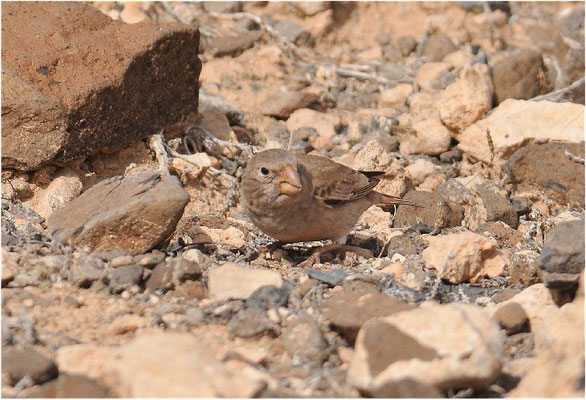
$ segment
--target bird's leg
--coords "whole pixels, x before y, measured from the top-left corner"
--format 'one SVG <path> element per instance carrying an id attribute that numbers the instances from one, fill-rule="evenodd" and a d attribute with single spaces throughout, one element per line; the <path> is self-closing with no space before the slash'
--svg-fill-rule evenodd
<path id="1" fill-rule="evenodd" d="M 371 258 L 374 256 L 372 252 L 370 250 L 366 249 L 357 246 L 347 245 L 346 245 L 342 247 L 344 250 L 352 252 L 366 259 Z"/>
<path id="2" fill-rule="evenodd" d="M 322 255 L 328 252 L 335 251 L 343 250 L 350 251 L 362 257 L 367 258 L 371 258 L 374 256 L 370 250 L 361 248 L 356 246 L 347 245 L 339 243 L 334 243 L 329 245 L 323 246 L 315 250 L 311 256 L 297 266 L 302 267 L 309 267 L 315 264 L 320 263 Z"/>
<path id="3" fill-rule="evenodd" d="M 309 258 L 302 262 L 297 266 L 302 267 L 309 267 L 315 264 L 320 263 L 321 259 L 321 255 L 322 255 L 328 252 L 337 250 L 341 248 L 345 247 L 345 245 L 340 243 L 333 243 L 328 245 L 317 248 L 312 254 Z"/>

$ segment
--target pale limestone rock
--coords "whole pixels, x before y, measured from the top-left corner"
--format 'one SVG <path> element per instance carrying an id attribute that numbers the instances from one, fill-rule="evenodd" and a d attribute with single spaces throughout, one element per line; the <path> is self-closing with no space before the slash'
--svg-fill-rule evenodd
<path id="1" fill-rule="evenodd" d="M 437 119 L 428 119 L 415 123 L 413 126 L 414 135 L 408 134 L 397 135 L 400 142 L 400 152 L 404 155 L 417 154 L 438 155 L 450 149 L 451 137 L 450 131 Z"/>
<path id="2" fill-rule="evenodd" d="M 246 299 L 257 289 L 263 286 L 270 285 L 278 287 L 282 287 L 283 281 L 279 273 L 271 270 L 254 269 L 242 268 L 233 263 L 227 263 L 219 267 L 209 270 L 208 281 L 209 297 L 214 300 L 237 299 Z"/>
<path id="3" fill-rule="evenodd" d="M 541 101 L 537 102 L 521 100 L 507 99 L 496 108 L 488 117 L 477 122 L 463 131 L 459 138 L 460 142 L 458 148 L 468 155 L 485 163 L 501 166 L 515 150 L 529 143 L 536 142 L 563 141 L 576 143 L 584 140 L 584 105 L 572 103 L 555 103 L 547 101 Z"/>
<path id="4" fill-rule="evenodd" d="M 467 281 L 474 283 L 479 282 L 486 277 L 493 278 L 502 274 L 508 263 L 508 259 L 497 247 L 496 240 L 468 231 L 459 233 L 425 237 L 430 245 L 423 251 L 422 255 L 427 267 L 437 270 L 440 277 L 456 284 Z"/>
<path id="5" fill-rule="evenodd" d="M 493 85 L 489 66 L 485 64 L 475 64 L 475 65 L 463 67 L 457 80 L 446 88 L 442 93 L 439 105 L 439 111 L 441 119 L 445 126 L 457 134 L 458 134 L 471 125 L 482 118 L 486 111 L 490 110 L 492 103 Z"/>
<path id="6" fill-rule="evenodd" d="M 504 337 L 497 324 L 484 313 L 479 307 L 465 304 L 450 304 L 446 305 L 426 304 L 416 309 L 397 313 L 390 316 L 371 320 L 362 327 L 358 335 L 353 356 L 348 370 L 347 379 L 349 384 L 367 393 L 375 394 L 384 388 L 407 379 L 443 390 L 464 387 L 486 387 L 497 379 L 502 367 L 501 361 L 503 357 Z"/>
<path id="7" fill-rule="evenodd" d="M 305 108 L 297 110 L 291 114 L 286 124 L 288 131 L 294 131 L 301 128 L 308 127 L 313 127 L 318 133 L 318 135 L 329 139 L 336 134 L 336 129 L 340 124 L 340 119 L 338 116 L 323 113 Z"/>

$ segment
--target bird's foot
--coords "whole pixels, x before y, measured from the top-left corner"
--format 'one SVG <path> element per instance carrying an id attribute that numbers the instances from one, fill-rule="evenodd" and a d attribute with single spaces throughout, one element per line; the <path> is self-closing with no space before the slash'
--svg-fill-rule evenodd
<path id="1" fill-rule="evenodd" d="M 303 268 L 312 266 L 321 262 L 321 255 L 331 251 L 335 251 L 346 246 L 336 243 L 334 243 L 329 245 L 323 246 L 316 249 L 309 258 L 297 265 Z"/>
<path id="2" fill-rule="evenodd" d="M 315 250 L 309 258 L 297 265 L 302 268 L 306 267 L 310 267 L 321 262 L 321 256 L 327 252 L 344 250 L 352 252 L 362 257 L 367 258 L 372 258 L 373 254 L 370 250 L 361 248 L 360 247 L 340 244 L 335 243 L 329 245 L 323 246 Z"/>

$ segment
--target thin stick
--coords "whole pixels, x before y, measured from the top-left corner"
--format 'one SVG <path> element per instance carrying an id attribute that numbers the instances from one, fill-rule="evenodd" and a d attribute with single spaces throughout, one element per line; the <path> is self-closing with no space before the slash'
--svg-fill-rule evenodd
<path id="1" fill-rule="evenodd" d="M 564 88 L 559 89 L 555 91 L 529 99 L 529 101 L 538 101 L 547 100 L 556 101 L 562 98 L 563 95 L 577 88 L 585 83 L 585 78 L 583 77 L 574 82 L 570 85 Z"/>

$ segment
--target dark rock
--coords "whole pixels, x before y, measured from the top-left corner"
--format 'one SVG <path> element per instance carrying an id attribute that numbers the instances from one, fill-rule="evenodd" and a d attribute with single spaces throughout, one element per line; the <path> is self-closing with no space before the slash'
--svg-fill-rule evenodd
<path id="1" fill-rule="evenodd" d="M 363 325 L 372 318 L 383 317 L 402 311 L 413 309 L 415 307 L 408 304 L 377 292 L 353 291 L 346 290 L 336 293 L 322 304 L 322 311 L 326 320 L 329 320 L 331 326 L 340 333 L 352 344 L 355 340 L 358 332 Z"/>
<path id="2" fill-rule="evenodd" d="M 147 289 L 153 292 L 157 290 L 170 290 L 180 285 L 184 282 L 190 280 L 196 280 L 200 278 L 202 274 L 201 267 L 196 263 L 192 261 L 180 258 L 176 258 L 168 262 L 163 262 L 157 265 L 153 270 L 145 285 Z"/>
<path id="3" fill-rule="evenodd" d="M 396 44 L 397 47 L 401 53 L 404 57 L 408 56 L 410 54 L 416 49 L 417 43 L 416 39 L 413 36 L 409 35 L 405 35 L 407 36 L 402 36 L 397 39 Z"/>
<path id="4" fill-rule="evenodd" d="M 396 253 L 406 257 L 415 254 L 420 254 L 428 245 L 421 237 L 421 235 L 416 231 L 407 231 L 401 235 L 392 237 L 389 242 L 387 250 L 387 254 L 390 258 Z"/>
<path id="5" fill-rule="evenodd" d="M 543 193 L 548 197 L 563 205 L 569 204 L 583 209 L 585 205 L 584 198 L 584 165 L 571 160 L 565 154 L 565 150 L 578 157 L 584 157 L 584 143 L 567 143 L 551 142 L 543 144 L 532 144 L 522 147 L 514 153 L 503 167 L 503 171 L 507 173 L 516 192 L 530 192 L 535 191 Z"/>
<path id="6" fill-rule="evenodd" d="M 484 208 L 486 211 L 486 221 L 501 221 L 513 228 L 518 227 L 518 217 L 511 203 L 503 196 L 498 192 L 498 188 L 493 185 L 484 185 L 476 188 L 475 191 L 482 201 Z"/>
<path id="7" fill-rule="evenodd" d="M 493 297 L 492 295 L 492 300 L 497 304 L 501 302 L 503 302 L 513 297 L 521 292 L 521 289 L 515 288 L 506 288 L 496 293 Z"/>
<path id="8" fill-rule="evenodd" d="M 543 93 L 547 93 L 548 85 L 544 80 L 546 71 L 541 53 L 533 50 L 522 50 L 522 51 L 504 56 L 494 63 L 492 67 L 492 76 L 494 88 L 494 95 L 498 104 L 509 98 L 518 99 L 529 99 Z"/>
<path id="9" fill-rule="evenodd" d="M 120 293 L 131 288 L 132 286 L 140 284 L 143 278 L 144 268 L 136 265 L 130 265 L 117 268 L 108 271 L 106 275 L 107 283 L 113 293 Z"/>
<path id="10" fill-rule="evenodd" d="M 268 285 L 259 288 L 252 293 L 246 301 L 246 307 L 264 309 L 264 310 L 287 306 L 289 297 L 288 289 L 285 285 L 280 288 L 274 286 Z"/>
<path id="11" fill-rule="evenodd" d="M 585 259 L 584 250 L 585 246 L 584 231 L 585 228 L 584 219 L 570 221 L 564 221 L 559 223 L 547 234 L 547 238 L 541 254 L 540 263 L 540 267 L 545 278 L 544 281 L 547 287 L 551 289 L 569 289 L 577 286 L 581 274 L 583 273 L 585 265 Z"/>
<path id="12" fill-rule="evenodd" d="M 312 319 L 308 317 L 297 319 L 286 328 L 282 335 L 285 349 L 293 356 L 301 357 L 311 362 L 321 363 L 326 360 L 329 354 L 328 345 L 317 323 Z"/>
<path id="13" fill-rule="evenodd" d="M 307 108 L 317 99 L 315 95 L 301 91 L 288 91 L 286 92 L 275 92 L 269 93 L 259 106 L 259 111 L 264 115 L 272 116 L 280 118 L 287 118 L 295 111 L 302 108 Z"/>
<path id="14" fill-rule="evenodd" d="M 13 386 L 27 375 L 37 384 L 41 384 L 57 377 L 58 373 L 58 369 L 54 361 L 42 354 L 32 347 L 27 346 L 22 348 L 6 347 L 2 347 L 2 366 L 3 384 L 7 384 Z M 4 383 L 4 375 L 11 381 Z"/>
<path id="15" fill-rule="evenodd" d="M 479 233 L 483 233 L 487 232 L 493 237 L 497 240 L 499 247 L 517 247 L 521 243 L 527 242 L 524 235 L 517 230 L 513 229 L 508 225 L 500 221 L 496 222 L 487 222 L 480 225 L 476 231 Z"/>
<path id="16" fill-rule="evenodd" d="M 442 61 L 444 57 L 448 54 L 453 52 L 457 50 L 457 48 L 452 41 L 447 35 L 440 33 L 435 33 L 430 36 L 423 42 L 419 45 L 423 46 L 422 51 L 422 55 L 426 57 L 429 62 L 433 62 Z"/>
<path id="17" fill-rule="evenodd" d="M 48 221 L 48 229 L 55 240 L 64 243 L 71 239 L 76 246 L 89 246 L 95 250 L 121 249 L 131 254 L 141 254 L 166 241 L 172 234 L 189 200 L 189 195 L 181 186 L 177 176 L 163 176 L 158 172 L 146 171 L 123 177 L 119 176 L 105 180 L 93 186 L 76 199 L 51 214 Z"/>
<path id="18" fill-rule="evenodd" d="M 250 31 L 241 33 L 237 36 L 221 36 L 210 39 L 207 43 L 206 50 L 209 49 L 214 57 L 220 57 L 229 56 L 234 57 L 240 54 L 246 50 L 252 48 L 257 41 L 262 37 L 262 31 Z"/>
<path id="19" fill-rule="evenodd" d="M 201 3 L 205 11 L 209 12 L 224 13 L 234 13 L 242 11 L 242 2 L 238 1 L 206 1 Z"/>
<path id="20" fill-rule="evenodd" d="M 462 152 L 456 148 L 455 148 L 451 150 L 440 154 L 440 161 L 444 163 L 453 163 L 457 161 L 461 161 L 462 159 Z"/>
<path id="21" fill-rule="evenodd" d="M 522 306 L 517 303 L 514 302 L 508 303 L 497 309 L 494 316 L 501 327 L 505 330 L 508 335 L 512 335 L 524 331 L 528 330 L 529 324 L 528 316 Z"/>
<path id="22" fill-rule="evenodd" d="M 231 129 L 229 120 L 223 110 L 219 108 L 210 106 L 200 112 L 197 116 L 196 123 L 200 125 L 214 136 L 222 140 L 231 141 Z M 198 149 L 188 149 L 192 152 L 196 152 Z"/>
<path id="23" fill-rule="evenodd" d="M 310 32 L 305 29 L 295 22 L 288 20 L 283 21 L 277 21 L 273 26 L 276 31 L 281 35 L 293 43 L 299 45 L 312 45 L 313 43 Z"/>
<path id="24" fill-rule="evenodd" d="M 241 310 L 231 318 L 228 324 L 228 329 L 236 336 L 246 338 L 254 337 L 262 334 L 267 331 L 270 332 L 275 332 L 278 328 L 268 317 L 265 310 L 258 308 L 246 308 Z"/>
<path id="25" fill-rule="evenodd" d="M 2 111 L 2 166 L 27 170 L 35 170 L 54 161 L 63 162 L 109 150 L 124 148 L 129 144 L 158 132 L 161 128 L 179 121 L 198 109 L 198 82 L 201 65 L 198 56 L 199 33 L 197 27 L 181 24 L 126 24 L 113 20 L 92 6 L 81 3 L 54 2 L 30 3 L 6 3 L 2 13 L 3 40 Z M 70 21 L 80 21 L 77 25 Z"/>
<path id="26" fill-rule="evenodd" d="M 403 198 L 419 205 L 421 207 L 413 207 L 399 206 L 395 218 L 394 227 L 403 227 L 423 223 L 432 228 L 443 228 L 459 226 L 464 216 L 463 208 L 459 205 L 445 200 L 442 196 L 434 192 L 410 190 Z"/>
<path id="27" fill-rule="evenodd" d="M 319 270 L 312 268 L 307 269 L 307 273 L 309 277 L 328 284 L 328 285 L 335 286 L 340 284 L 344 278 L 349 275 L 341 269 L 335 269 L 327 271 Z"/>

